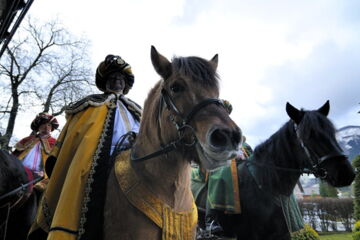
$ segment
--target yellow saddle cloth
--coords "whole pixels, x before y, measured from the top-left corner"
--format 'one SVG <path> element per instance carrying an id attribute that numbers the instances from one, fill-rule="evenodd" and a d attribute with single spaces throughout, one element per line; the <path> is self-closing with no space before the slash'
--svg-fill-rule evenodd
<path id="1" fill-rule="evenodd" d="M 191 211 L 185 212 L 177 212 L 159 199 L 152 193 L 138 177 L 130 165 L 130 151 L 127 151 L 120 154 L 117 158 L 115 164 L 115 169 L 117 180 L 123 192 L 131 204 L 140 210 L 158 226 L 162 229 L 162 240 L 178 239 L 179 240 L 190 240 L 194 239 L 193 230 L 196 226 L 198 217 L 195 203 L 193 200 L 193 206 Z"/>

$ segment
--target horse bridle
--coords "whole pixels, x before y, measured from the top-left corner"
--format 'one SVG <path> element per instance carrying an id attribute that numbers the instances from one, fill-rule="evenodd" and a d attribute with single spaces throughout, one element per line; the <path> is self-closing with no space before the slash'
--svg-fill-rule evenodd
<path id="1" fill-rule="evenodd" d="M 173 114 L 170 114 L 169 118 L 176 128 L 178 133 L 178 138 L 171 142 L 167 144 L 159 150 L 147 155 L 142 157 L 136 158 L 131 154 L 131 160 L 137 162 L 144 161 L 169 152 L 174 150 L 181 146 L 191 147 L 195 146 L 198 141 L 196 137 L 194 128 L 189 124 L 195 115 L 205 107 L 208 105 L 213 104 L 223 107 L 230 113 L 229 108 L 225 105 L 224 101 L 216 98 L 209 98 L 202 101 L 195 105 L 185 118 L 176 106 L 167 91 L 163 88 L 161 91 L 161 95 L 160 102 L 164 102 L 168 110 L 174 112 L 180 120 L 180 122 L 178 122 Z M 186 130 L 189 130 L 191 135 L 191 141 L 186 141 Z"/>
<path id="2" fill-rule="evenodd" d="M 296 135 L 301 147 L 304 151 L 307 157 L 309 165 L 309 169 L 304 168 L 302 173 L 311 173 L 315 175 L 315 177 L 317 177 L 321 179 L 325 179 L 328 177 L 328 173 L 326 169 L 323 166 L 325 165 L 332 159 L 340 157 L 345 159 L 347 155 L 340 153 L 342 154 L 334 153 L 328 154 L 324 156 L 320 157 L 317 153 L 310 148 L 307 147 L 302 139 L 298 130 L 298 126 L 295 122 L 294 124 L 294 128 Z"/>
<path id="3" fill-rule="evenodd" d="M 292 172 L 303 174 L 312 174 L 321 179 L 326 179 L 328 176 L 328 172 L 323 166 L 332 159 L 339 157 L 346 158 L 346 154 L 330 154 L 320 157 L 316 153 L 316 152 L 307 147 L 302 139 L 298 130 L 298 126 L 294 121 L 294 129 L 297 139 L 299 142 L 301 147 L 304 151 L 308 161 L 309 168 L 300 168 L 302 169 L 282 167 L 265 164 L 257 163 L 251 160 L 251 156 L 249 159 L 241 159 L 241 161 L 251 164 L 259 166 L 277 170 L 281 171 Z"/>

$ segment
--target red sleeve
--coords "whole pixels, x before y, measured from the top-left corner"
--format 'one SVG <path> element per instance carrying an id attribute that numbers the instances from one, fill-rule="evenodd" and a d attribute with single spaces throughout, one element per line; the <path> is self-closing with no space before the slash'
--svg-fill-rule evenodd
<path id="1" fill-rule="evenodd" d="M 52 149 L 55 145 L 56 141 L 56 139 L 52 137 L 49 137 L 48 141 L 50 146 L 51 146 Z"/>
<path id="2" fill-rule="evenodd" d="M 30 136 L 26 137 L 20 140 L 16 145 L 21 144 L 22 145 L 26 144 L 29 140 L 31 140 L 36 136 Z"/>
<path id="3" fill-rule="evenodd" d="M 11 153 L 17 157 L 21 154 L 24 149 L 24 146 L 25 148 L 27 142 L 30 140 L 32 140 L 34 136 L 30 136 L 26 137 L 20 140 L 20 141 L 16 143 L 14 147 L 16 149 Z"/>

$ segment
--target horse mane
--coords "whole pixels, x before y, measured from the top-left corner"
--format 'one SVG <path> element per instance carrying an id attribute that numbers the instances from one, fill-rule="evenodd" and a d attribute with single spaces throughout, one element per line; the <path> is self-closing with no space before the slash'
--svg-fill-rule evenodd
<path id="1" fill-rule="evenodd" d="M 335 136 L 336 130 L 333 124 L 327 117 L 320 113 L 316 111 L 306 111 L 300 125 L 299 124 L 299 129 L 301 133 L 301 135 L 304 139 L 309 138 L 309 134 L 314 131 L 316 131 L 329 137 L 329 138 L 333 138 Z"/>
<path id="2" fill-rule="evenodd" d="M 276 132 L 269 138 L 262 143 L 255 147 L 252 158 L 252 160 L 260 166 L 254 165 L 259 170 L 255 172 L 258 179 L 258 182 L 262 185 L 266 185 L 271 192 L 273 187 L 270 183 L 279 181 L 279 176 L 276 170 L 271 167 L 278 166 L 283 166 L 290 160 L 288 160 L 291 155 L 291 150 L 295 143 L 295 134 L 293 124 L 291 120 L 289 120 Z"/>
<path id="3" fill-rule="evenodd" d="M 295 150 L 298 149 L 299 142 L 296 136 L 294 122 L 290 119 L 276 132 L 269 138 L 262 143 L 255 147 L 252 160 L 259 164 L 260 171 L 257 171 L 257 177 L 259 178 L 259 182 L 266 184 L 270 183 L 270 178 L 276 181 L 279 181 L 279 175 L 276 170 L 270 167 L 263 167 L 260 165 L 271 166 L 285 167 L 289 168 L 289 162 L 292 169 L 293 168 L 302 168 L 304 163 L 299 160 Z M 328 118 L 317 111 L 306 111 L 302 109 L 303 117 L 298 127 L 298 130 L 302 139 L 309 139 L 312 133 L 316 131 L 326 135 L 330 139 L 334 139 L 335 129 L 332 123 Z M 270 190 L 274 186 L 269 186 Z M 284 172 L 285 174 L 289 174 L 288 172 Z"/>
<path id="4" fill-rule="evenodd" d="M 148 126 L 149 122 L 155 121 L 153 123 L 157 125 L 159 121 L 158 114 L 160 110 L 160 97 L 161 93 L 160 91 L 161 81 L 158 81 L 154 87 L 150 90 L 146 99 L 144 103 L 143 112 L 141 120 L 141 124 L 140 126 L 144 125 Z M 148 131 L 151 130 L 143 127 L 140 127 L 140 131 L 145 130 L 143 131 Z"/>

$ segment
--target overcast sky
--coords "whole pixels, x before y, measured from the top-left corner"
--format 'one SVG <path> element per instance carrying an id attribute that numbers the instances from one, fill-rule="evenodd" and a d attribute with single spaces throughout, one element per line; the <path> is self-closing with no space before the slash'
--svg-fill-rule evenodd
<path id="1" fill-rule="evenodd" d="M 57 1 L 35 0 L 28 14 L 46 21 L 57 16 L 74 35 L 84 35 L 92 41 L 91 53 L 94 71 L 99 62 L 108 54 L 120 55 L 132 66 L 135 77 L 135 84 L 128 97 L 143 105 L 147 93 L 159 78 L 153 69 L 150 59 L 150 46 L 154 45 L 159 52 L 170 59 L 174 56 L 186 56 L 193 55 L 211 59 L 216 53 L 220 54 L 218 71 L 221 78 L 221 85 L 220 97 L 228 100 L 232 103 L 234 110 L 231 116 L 243 130 L 250 144 L 254 146 L 267 138 L 288 120 L 285 110 L 287 100 L 298 108 L 313 109 L 320 107 L 329 99 L 331 104 L 330 117 L 338 128 L 348 125 L 360 125 L 359 103 L 360 81 L 360 1 L 328 0 L 319 1 L 313 0 L 290 1 L 196 0 L 187 1 L 183 0 L 65 0 Z M 31 125 L 19 119 L 16 124 Z M 15 134 L 19 134 L 18 125 Z M 60 123 L 64 125 L 63 118 Z"/>

